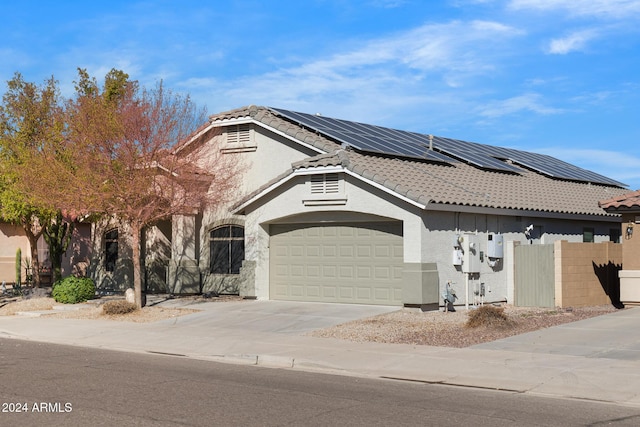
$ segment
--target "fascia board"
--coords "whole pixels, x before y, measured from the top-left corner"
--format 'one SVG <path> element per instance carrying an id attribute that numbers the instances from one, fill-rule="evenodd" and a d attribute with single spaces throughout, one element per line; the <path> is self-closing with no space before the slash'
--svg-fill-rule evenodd
<path id="1" fill-rule="evenodd" d="M 311 175 L 331 173 L 336 173 L 345 172 L 345 168 L 340 166 L 324 166 L 326 167 L 321 167 L 303 168 L 297 169 L 292 173 L 295 175 Z"/>
<path id="2" fill-rule="evenodd" d="M 290 174 L 282 179 L 265 188 L 261 191 L 253 196 L 249 199 L 233 210 L 232 213 L 237 214 L 239 213 L 247 207 L 255 202 L 264 196 L 295 177 L 295 174 Z"/>
<path id="3" fill-rule="evenodd" d="M 417 202 L 390 189 L 374 181 L 365 178 L 341 166 L 329 166 L 327 167 L 318 167 L 306 169 L 298 169 L 284 179 L 273 184 L 251 198 L 234 210 L 234 213 L 238 213 L 248 206 L 264 196 L 295 177 L 328 173 L 339 173 L 343 172 L 363 182 L 381 190 L 382 191 L 421 209 L 425 209 L 426 205 Z"/>
<path id="4" fill-rule="evenodd" d="M 349 175 L 378 189 L 393 196 L 394 197 L 404 201 L 423 210 L 426 209 L 427 205 L 418 202 L 394 191 L 372 180 L 366 178 L 347 169 L 343 170 Z"/>
<path id="5" fill-rule="evenodd" d="M 175 154 L 179 153 L 181 151 L 190 145 L 202 135 L 210 130 L 213 126 L 214 125 L 210 124 L 209 125 L 205 127 L 195 135 L 190 138 L 190 140 L 176 150 L 175 149 Z"/>
<path id="6" fill-rule="evenodd" d="M 573 220 L 592 221 L 596 221 L 616 223 L 620 223 L 620 217 L 607 215 L 574 214 L 568 213 L 527 210 L 483 207 L 476 206 L 438 203 L 430 203 L 428 207 L 429 211 L 456 212 L 493 215 L 532 217 L 552 219 Z"/>
<path id="7" fill-rule="evenodd" d="M 343 172 L 357 179 L 383 191 L 397 198 L 415 206 L 421 209 L 425 209 L 426 205 L 415 201 L 384 186 L 378 183 L 353 172 L 341 166 L 329 166 L 325 167 L 318 167 L 311 169 L 299 169 L 294 172 L 295 175 L 307 175 L 329 173 L 336 173 Z"/>

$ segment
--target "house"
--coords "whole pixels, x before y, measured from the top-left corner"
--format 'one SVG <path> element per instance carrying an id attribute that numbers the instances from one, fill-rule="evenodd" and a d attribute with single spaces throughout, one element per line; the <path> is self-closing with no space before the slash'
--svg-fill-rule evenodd
<path id="1" fill-rule="evenodd" d="M 632 192 L 628 192 L 619 196 L 600 201 L 599 206 L 607 212 L 621 215 L 623 240 L 622 238 L 622 269 L 619 273 L 620 283 L 620 299 L 622 303 L 640 303 L 640 234 L 640 229 L 636 230 L 636 226 L 640 223 L 640 190 Z"/>
<path id="2" fill-rule="evenodd" d="M 26 277 L 26 270 L 30 264 L 30 244 L 25 232 L 21 226 L 0 222 L 0 281 L 10 285 L 16 281 L 16 250 L 21 249 L 21 279 L 24 283 Z M 92 225 L 87 223 L 75 222 L 71 242 L 62 259 L 62 275 L 66 276 L 74 273 L 81 274 L 87 273 L 84 265 L 88 262 L 90 255 L 90 246 Z M 50 285 L 52 280 L 51 273 L 51 261 L 49 257 L 49 249 L 42 235 L 37 241 L 37 249 L 40 266 L 40 277 L 42 285 Z"/>
<path id="3" fill-rule="evenodd" d="M 211 116 L 209 122 L 176 148 L 176 154 L 189 158 L 197 167 L 212 149 L 235 158 L 243 171 L 236 201 L 220 209 L 172 217 L 145 230 L 142 245 L 146 292 L 201 293 L 238 293 L 248 298 L 437 307 L 448 285 L 456 291 L 459 303 L 498 301 L 513 302 L 512 255 L 514 244 L 552 243 L 558 240 L 599 242 L 620 239 L 620 216 L 600 209 L 597 202 L 629 192 L 622 183 L 545 155 L 399 130 L 268 107 L 249 106 Z M 93 246 L 89 272 L 102 292 L 118 292 L 130 285 L 132 275 L 131 252 L 125 225 L 107 221 L 92 225 Z"/>

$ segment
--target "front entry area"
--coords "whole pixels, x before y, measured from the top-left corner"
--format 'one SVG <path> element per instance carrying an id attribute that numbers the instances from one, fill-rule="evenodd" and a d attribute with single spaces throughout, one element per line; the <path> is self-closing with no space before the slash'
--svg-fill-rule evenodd
<path id="1" fill-rule="evenodd" d="M 402 305 L 403 247 L 402 222 L 384 222 L 313 224 L 271 224 L 270 229 L 270 299 L 281 300 L 384 305 Z"/>

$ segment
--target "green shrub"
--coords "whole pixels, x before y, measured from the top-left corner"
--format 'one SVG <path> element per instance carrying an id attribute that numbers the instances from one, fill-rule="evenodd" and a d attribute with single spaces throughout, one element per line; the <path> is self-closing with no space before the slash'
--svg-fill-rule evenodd
<path id="1" fill-rule="evenodd" d="M 69 276 L 54 283 L 52 292 L 52 296 L 56 302 L 68 304 L 73 304 L 87 301 L 95 296 L 96 289 L 93 280 L 89 278 L 85 278 Z"/>
<path id="2" fill-rule="evenodd" d="M 485 305 L 473 310 L 469 311 L 466 326 L 471 328 L 482 327 L 498 327 L 503 328 L 510 327 L 515 323 L 511 320 L 510 320 L 504 312 L 504 308 L 489 305 Z"/>
<path id="3" fill-rule="evenodd" d="M 106 302 L 103 306 L 103 313 L 107 315 L 117 315 L 126 314 L 137 310 L 138 308 L 136 304 L 123 300 L 115 300 Z"/>

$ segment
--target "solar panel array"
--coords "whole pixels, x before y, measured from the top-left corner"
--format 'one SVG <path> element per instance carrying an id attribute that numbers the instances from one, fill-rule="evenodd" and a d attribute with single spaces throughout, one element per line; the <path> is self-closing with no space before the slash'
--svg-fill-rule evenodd
<path id="1" fill-rule="evenodd" d="M 627 185 L 591 171 L 580 168 L 550 156 L 541 154 L 435 136 L 431 137 L 427 135 L 366 124 L 270 107 L 270 110 L 292 121 L 339 143 L 346 144 L 359 151 L 419 159 L 450 164 L 461 161 L 483 169 L 509 173 L 519 173 L 523 170 L 513 164 L 515 164 L 553 178 L 623 187 Z"/>

